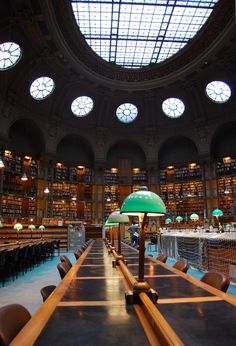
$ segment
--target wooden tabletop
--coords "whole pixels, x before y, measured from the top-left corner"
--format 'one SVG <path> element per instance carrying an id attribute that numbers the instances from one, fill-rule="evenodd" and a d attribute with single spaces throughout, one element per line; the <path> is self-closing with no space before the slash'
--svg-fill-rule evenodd
<path id="1" fill-rule="evenodd" d="M 61 282 L 53 293 L 40 308 L 11 344 L 16 346 L 21 345 L 61 345 L 65 346 L 78 344 L 85 345 L 116 345 L 120 342 L 124 345 L 157 345 L 152 334 L 152 330 L 143 328 L 145 324 L 137 316 L 138 306 L 126 305 L 124 297 L 124 293 L 127 288 L 119 268 L 112 268 L 112 258 L 101 240 L 97 240 L 86 250 Z M 181 339 L 185 345 L 234 345 L 236 338 L 236 330 L 235 326 L 236 316 L 236 299 L 205 284 L 167 265 L 156 261 L 149 256 L 145 260 L 145 279 L 158 293 L 159 297 L 156 308 Z M 138 271 L 138 252 L 125 244 L 122 244 L 122 252 L 128 262 L 128 269 L 136 278 Z"/>

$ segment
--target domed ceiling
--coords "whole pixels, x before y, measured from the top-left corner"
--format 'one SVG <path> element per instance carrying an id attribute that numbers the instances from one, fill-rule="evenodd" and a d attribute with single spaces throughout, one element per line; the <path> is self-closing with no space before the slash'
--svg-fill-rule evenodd
<path id="1" fill-rule="evenodd" d="M 201 0 L 157 1 L 150 0 L 133 2 L 119 1 L 72 1 L 78 14 L 84 13 L 85 21 L 80 30 L 74 14 L 71 1 L 63 0 L 50 0 L 46 1 L 32 0 L 10 0 L 3 6 L 0 16 L 0 60 L 9 58 L 9 51 L 15 47 L 7 42 L 16 43 L 17 55 L 11 66 L 3 64 L 12 64 L 9 60 L 0 65 L 0 98 L 1 124 L 0 137 L 7 138 L 11 124 L 21 118 L 33 118 L 43 131 L 47 142 L 46 149 L 54 152 L 59 139 L 71 134 L 86 135 L 97 156 L 102 159 L 111 145 L 130 136 L 144 150 L 148 160 L 156 158 L 158 150 L 168 137 L 177 135 L 183 136 L 189 128 L 187 136 L 197 143 L 199 152 L 205 151 L 211 140 L 211 136 L 224 121 L 230 120 L 234 115 L 234 82 L 236 73 L 235 62 L 235 29 L 234 0 Z M 98 18 L 103 19 L 103 15 L 109 23 L 108 43 L 103 46 L 112 51 L 112 24 L 117 23 L 115 58 L 121 52 L 122 59 L 126 56 L 130 65 L 100 56 L 88 45 L 90 38 L 86 36 L 86 27 L 97 26 Z M 139 49 L 138 57 L 140 69 L 136 64 L 133 54 L 129 61 L 129 49 L 125 52 L 119 47 L 127 18 L 133 27 L 134 42 L 140 42 L 140 35 L 144 34 L 146 51 Z M 167 44 L 161 59 L 162 50 L 151 50 L 148 42 L 152 41 L 156 29 L 155 46 Z M 86 11 L 97 8 L 101 8 L 97 18 L 89 22 Z M 109 7 L 109 14 L 120 15 L 119 21 L 107 19 L 108 14 L 102 6 Z M 99 32 L 98 46 L 102 48 L 104 39 Z M 140 18 L 144 16 L 137 29 L 135 22 L 135 15 Z M 126 32 L 124 41 L 129 48 L 128 40 L 131 36 Z M 154 8 L 161 16 L 156 23 Z M 123 16 L 126 7 L 130 9 L 129 16 Z M 142 26 L 146 18 L 148 23 L 146 29 Z M 196 22 L 196 35 L 191 25 Z M 192 22 L 184 16 L 188 12 Z M 156 25 L 155 31 L 150 25 Z M 143 12 L 138 14 L 142 6 Z M 171 43 L 168 49 L 168 39 Z"/>

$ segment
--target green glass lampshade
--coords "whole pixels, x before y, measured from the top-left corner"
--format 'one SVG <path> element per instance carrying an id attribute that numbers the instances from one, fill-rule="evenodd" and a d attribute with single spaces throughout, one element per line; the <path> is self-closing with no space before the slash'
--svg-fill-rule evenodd
<path id="1" fill-rule="evenodd" d="M 12 227 L 15 229 L 19 231 L 19 230 L 23 229 L 23 228 L 22 224 L 18 223 L 17 223 Z"/>
<path id="2" fill-rule="evenodd" d="M 160 216 L 165 214 L 166 212 L 166 208 L 163 201 L 162 200 L 158 195 L 150 191 L 148 191 L 146 187 L 141 187 L 139 191 L 132 193 L 131 194 L 127 196 L 122 205 L 121 209 L 121 213 L 128 215 L 132 215 L 137 216 L 141 214 L 142 213 L 147 213 L 147 216 Z"/>
<path id="3" fill-rule="evenodd" d="M 212 215 L 212 216 L 216 217 L 223 216 L 223 214 L 222 210 L 221 210 L 217 208 L 218 209 L 213 210 Z"/>
<path id="4" fill-rule="evenodd" d="M 107 219 L 104 225 L 105 228 L 113 227 L 117 227 L 118 225 L 118 223 L 116 222 L 109 222 L 108 219 Z"/>
<path id="5" fill-rule="evenodd" d="M 129 221 L 129 217 L 127 215 L 123 214 L 120 213 L 120 209 L 118 209 L 116 210 L 110 214 L 107 221 L 110 223 L 128 223 Z"/>
<path id="6" fill-rule="evenodd" d="M 28 227 L 28 229 L 32 230 L 36 228 L 35 227 L 33 224 L 30 224 Z"/>
<path id="7" fill-rule="evenodd" d="M 39 228 L 41 230 L 45 230 L 45 226 L 44 225 L 40 225 Z"/>
<path id="8" fill-rule="evenodd" d="M 180 222 L 184 219 L 180 216 L 177 216 L 176 219 L 177 222 Z"/>
<path id="9" fill-rule="evenodd" d="M 169 218 L 166 218 L 165 221 L 166 224 L 168 224 L 172 222 L 173 221 Z"/>
<path id="10" fill-rule="evenodd" d="M 190 215 L 190 219 L 194 221 L 200 220 L 199 219 L 199 215 L 195 213 L 194 213 Z"/>

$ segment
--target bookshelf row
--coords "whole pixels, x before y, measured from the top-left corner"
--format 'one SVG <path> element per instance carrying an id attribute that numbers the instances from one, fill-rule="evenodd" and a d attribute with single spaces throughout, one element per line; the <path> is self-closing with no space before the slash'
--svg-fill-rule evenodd
<path id="1" fill-rule="evenodd" d="M 201 166 L 195 163 L 191 163 L 183 167 L 168 166 L 164 169 L 160 169 L 160 174 L 159 172 L 160 178 L 160 183 L 162 183 L 170 181 L 183 181 L 190 180 L 201 179 L 202 175 L 202 171 Z"/>
<path id="2" fill-rule="evenodd" d="M 92 222 L 96 213 L 101 220 L 108 216 L 114 209 L 120 207 L 125 197 L 131 192 L 136 190 L 142 185 L 147 185 L 148 175 L 146 170 L 139 168 L 131 168 L 120 175 L 118 168 L 104 169 L 102 191 L 96 192 L 97 186 L 93 169 L 82 166 L 66 166 L 60 162 L 48 169 L 47 180 L 42 177 L 42 164 L 28 156 L 20 156 L 9 151 L 5 151 L 4 162 L 5 166 L 2 176 L 1 207 L 1 214 L 2 218 L 41 217 L 52 217 L 75 220 L 80 219 Z M 198 164 L 192 163 L 181 167 L 169 166 L 159 171 L 159 179 L 156 183 L 156 188 L 167 207 L 168 212 L 179 214 L 183 212 L 196 212 L 200 215 L 203 215 L 205 183 L 202 179 L 202 167 Z M 226 213 L 230 214 L 235 203 L 236 187 L 236 160 L 229 158 L 225 160 L 219 160 L 216 165 L 217 175 L 216 184 L 218 189 L 214 194 L 218 196 L 219 205 Z M 49 189 L 49 195 L 44 195 L 43 191 L 46 185 Z M 23 173 L 27 174 L 27 182 L 21 179 Z M 123 177 L 128 177 L 126 183 Z M 123 179 L 125 184 L 119 183 Z M 100 206 L 95 205 L 99 202 Z"/>

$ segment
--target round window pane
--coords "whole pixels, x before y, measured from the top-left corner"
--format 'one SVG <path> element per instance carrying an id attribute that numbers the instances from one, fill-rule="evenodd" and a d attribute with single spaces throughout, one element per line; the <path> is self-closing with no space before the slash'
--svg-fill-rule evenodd
<path id="1" fill-rule="evenodd" d="M 134 121 L 138 114 L 138 110 L 136 106 L 130 103 L 126 103 L 119 106 L 116 111 L 116 115 L 119 120 L 124 123 L 129 123 L 133 121 Z"/>
<path id="2" fill-rule="evenodd" d="M 184 112 L 185 108 L 184 104 L 180 99 L 174 98 L 168 98 L 163 102 L 162 107 L 163 112 L 169 117 L 173 118 L 177 118 L 181 116 Z"/>
<path id="3" fill-rule="evenodd" d="M 18 63 L 22 55 L 22 51 L 19 45 L 13 42 L 6 42 L 1 44 L 0 45 L 0 70 L 4 70 L 8 69 L 12 67 Z"/>
<path id="4" fill-rule="evenodd" d="M 44 99 L 50 95 L 53 91 L 55 87 L 54 81 L 51 78 L 47 77 L 40 77 L 33 82 L 30 87 L 30 93 L 33 98 L 37 100 L 41 100 Z"/>
<path id="5" fill-rule="evenodd" d="M 71 105 L 71 109 L 74 115 L 78 116 L 79 117 L 83 117 L 89 114 L 93 108 L 93 101 L 90 97 L 86 96 L 83 96 L 79 97 L 74 100 Z"/>
<path id="6" fill-rule="evenodd" d="M 206 87 L 206 93 L 209 98 L 213 101 L 217 103 L 222 103 L 227 102 L 231 95 L 231 90 L 229 86 L 225 83 L 221 81 L 211 81 Z"/>

